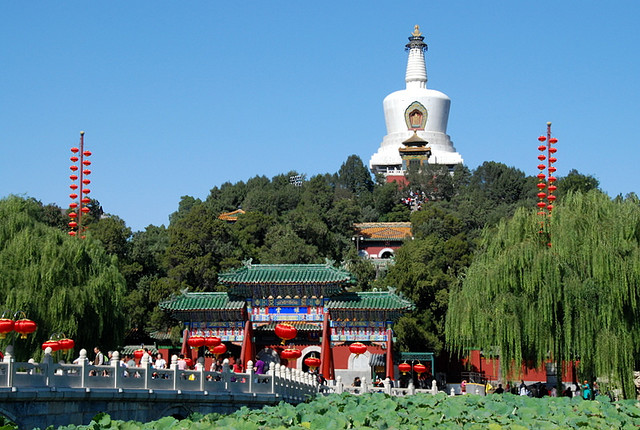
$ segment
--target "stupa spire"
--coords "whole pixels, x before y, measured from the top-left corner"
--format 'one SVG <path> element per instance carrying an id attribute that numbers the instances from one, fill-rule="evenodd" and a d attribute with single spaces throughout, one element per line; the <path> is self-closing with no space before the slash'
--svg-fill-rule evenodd
<path id="1" fill-rule="evenodd" d="M 427 78 L 426 65 L 424 55 L 428 48 L 427 44 L 424 41 L 424 37 L 420 31 L 419 26 L 415 25 L 414 30 L 409 38 L 409 43 L 404 47 L 409 53 L 405 79 L 407 89 L 418 88 L 426 88 Z"/>

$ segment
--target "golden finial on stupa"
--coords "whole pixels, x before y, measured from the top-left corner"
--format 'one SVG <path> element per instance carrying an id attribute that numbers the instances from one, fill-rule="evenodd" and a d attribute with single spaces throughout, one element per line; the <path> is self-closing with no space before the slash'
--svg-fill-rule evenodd
<path id="1" fill-rule="evenodd" d="M 422 35 L 419 28 L 419 25 L 415 25 L 414 28 L 414 32 L 413 30 L 412 34 L 414 37 L 418 37 Z"/>

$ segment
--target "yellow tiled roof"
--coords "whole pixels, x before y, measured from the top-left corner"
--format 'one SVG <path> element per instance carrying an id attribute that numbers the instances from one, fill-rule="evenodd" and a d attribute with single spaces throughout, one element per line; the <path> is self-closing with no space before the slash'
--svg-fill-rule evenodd
<path id="1" fill-rule="evenodd" d="M 244 214 L 245 214 L 245 210 L 239 209 L 234 211 L 226 213 L 223 213 L 218 216 L 219 219 L 226 221 L 233 222 L 237 221 L 238 216 Z"/>
<path id="2" fill-rule="evenodd" d="M 411 230 L 411 222 L 400 222 L 378 223 L 370 222 L 372 223 L 355 223 L 354 226 L 355 234 L 361 236 L 366 240 L 403 240 L 412 237 Z"/>

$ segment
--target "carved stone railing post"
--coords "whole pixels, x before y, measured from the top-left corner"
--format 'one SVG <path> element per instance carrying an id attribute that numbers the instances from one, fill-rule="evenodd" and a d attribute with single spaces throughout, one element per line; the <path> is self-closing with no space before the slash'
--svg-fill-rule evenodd
<path id="1" fill-rule="evenodd" d="M 171 358 L 170 370 L 172 370 L 173 388 L 175 390 L 177 389 L 178 369 L 178 356 L 174 354 Z"/>
<path id="2" fill-rule="evenodd" d="M 268 375 L 271 375 L 271 384 L 270 390 L 271 388 L 271 393 L 274 394 L 275 392 L 275 381 L 277 376 L 276 373 L 276 368 L 275 363 L 271 362 L 269 365 Z"/>
<path id="3" fill-rule="evenodd" d="M 413 383 L 413 381 L 410 381 L 408 385 L 408 394 L 410 395 L 414 395 L 415 393 L 415 387 Z"/>
<path id="4" fill-rule="evenodd" d="M 144 370 L 144 389 L 148 389 L 150 380 L 152 375 L 151 374 L 151 369 L 150 358 L 149 353 L 145 352 L 140 362 L 139 367 L 143 368 Z"/>
<path id="5" fill-rule="evenodd" d="M 3 361 L 7 364 L 7 387 L 13 387 L 14 365 L 13 350 L 13 346 L 9 345 L 6 350 Z"/>
<path id="6" fill-rule="evenodd" d="M 231 377 L 231 373 L 230 362 L 228 358 L 223 359 L 222 368 L 222 379 L 224 383 L 225 390 L 230 390 Z"/>
<path id="7" fill-rule="evenodd" d="M 366 377 L 362 377 L 361 380 L 361 393 L 368 393 L 369 391 L 369 384 L 367 383 L 367 379 Z"/>
<path id="8" fill-rule="evenodd" d="M 431 394 L 436 395 L 438 392 L 437 383 L 435 379 L 432 381 Z"/>
<path id="9" fill-rule="evenodd" d="M 253 393 L 254 389 L 254 374 L 253 361 L 249 360 L 246 364 L 246 372 L 248 376 L 248 388 L 250 393 Z"/>
<path id="10" fill-rule="evenodd" d="M 45 370 L 46 379 L 45 382 L 47 386 L 51 386 L 53 382 L 53 378 L 54 372 L 52 364 L 53 364 L 53 360 L 51 355 L 52 351 L 52 348 L 48 347 L 44 350 L 44 355 L 42 360 L 42 364 Z"/>
<path id="11" fill-rule="evenodd" d="M 393 384 L 390 378 L 386 378 L 384 382 L 384 386 L 386 394 L 391 395 L 392 395 Z"/>
<path id="12" fill-rule="evenodd" d="M 88 374 L 88 370 L 87 365 L 88 361 L 87 357 L 87 353 L 86 349 L 82 348 L 79 353 L 78 363 L 81 367 L 80 368 L 80 377 L 81 387 L 85 389 L 86 385 Z"/>
<path id="13" fill-rule="evenodd" d="M 109 363 L 113 368 L 113 373 L 114 377 L 113 378 L 114 388 L 119 388 L 121 380 L 123 376 L 123 372 L 120 369 L 121 364 L 120 363 L 120 356 L 118 351 L 114 351 L 110 360 Z"/>
<path id="14" fill-rule="evenodd" d="M 344 387 L 342 382 L 342 378 L 341 376 L 337 376 L 335 380 L 336 381 L 336 385 L 335 390 L 336 388 L 336 393 L 341 394 L 343 393 Z"/>

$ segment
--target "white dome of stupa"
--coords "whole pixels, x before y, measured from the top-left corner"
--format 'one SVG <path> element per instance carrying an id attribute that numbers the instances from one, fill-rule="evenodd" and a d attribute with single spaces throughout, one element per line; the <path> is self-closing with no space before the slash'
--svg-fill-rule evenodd
<path id="1" fill-rule="evenodd" d="M 426 110 L 426 123 L 423 129 L 417 129 L 417 136 L 428 142 L 432 154 L 428 162 L 432 164 L 446 165 L 450 167 L 464 162 L 461 155 L 457 153 L 450 138 L 446 133 L 451 100 L 447 95 L 439 91 L 427 88 L 427 75 L 424 54 L 428 47 L 417 25 L 406 47 L 409 53 L 405 79 L 406 88 L 389 94 L 383 101 L 383 105 L 387 132 L 377 152 L 372 156 L 369 164 L 371 169 L 375 173 L 384 173 L 401 168 L 402 162 L 399 152 L 403 142 L 408 139 L 415 133 L 407 127 L 406 110 L 417 102 Z"/>

